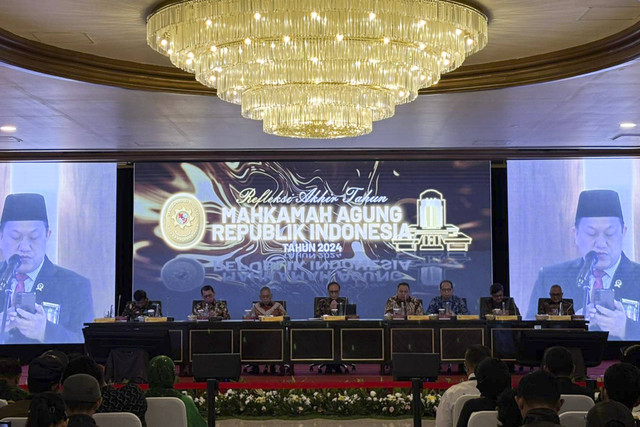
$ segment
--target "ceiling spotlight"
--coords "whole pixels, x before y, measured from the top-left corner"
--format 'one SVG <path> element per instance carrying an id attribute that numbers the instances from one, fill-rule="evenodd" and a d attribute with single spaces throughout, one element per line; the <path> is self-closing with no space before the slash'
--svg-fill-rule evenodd
<path id="1" fill-rule="evenodd" d="M 12 125 L 2 125 L 4 126 L 0 126 L 0 131 L 9 133 L 14 132 L 17 130 L 17 127 Z"/>
<path id="2" fill-rule="evenodd" d="M 636 123 L 630 122 L 622 122 L 619 124 L 620 128 L 625 129 L 631 129 L 636 127 Z"/>

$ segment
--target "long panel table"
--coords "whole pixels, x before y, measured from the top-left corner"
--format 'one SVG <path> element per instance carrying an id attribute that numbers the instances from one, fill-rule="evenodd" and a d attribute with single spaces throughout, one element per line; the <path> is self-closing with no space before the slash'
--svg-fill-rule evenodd
<path id="1" fill-rule="evenodd" d="M 104 361 L 111 347 L 131 336 L 142 336 L 146 332 L 168 331 L 170 342 L 170 354 L 177 364 L 190 364 L 193 354 L 204 353 L 240 353 L 242 363 L 281 363 L 285 364 L 322 362 L 331 363 L 390 363 L 394 352 L 415 352 L 440 353 L 442 362 L 462 362 L 467 347 L 474 344 L 488 345 L 494 356 L 507 360 L 515 360 L 519 336 L 523 330 L 546 328 L 556 328 L 562 330 L 587 330 L 587 324 L 583 321 L 491 321 L 480 320 L 460 321 L 455 320 L 421 321 L 367 319 L 363 320 L 332 321 L 314 320 L 288 320 L 283 322 L 225 321 L 145 323 L 132 322 L 120 323 L 90 323 L 85 325 L 86 349 L 98 361 Z M 103 345 L 95 340 L 96 335 L 113 337 Z M 134 347 L 137 341 L 132 339 L 128 346 Z"/>

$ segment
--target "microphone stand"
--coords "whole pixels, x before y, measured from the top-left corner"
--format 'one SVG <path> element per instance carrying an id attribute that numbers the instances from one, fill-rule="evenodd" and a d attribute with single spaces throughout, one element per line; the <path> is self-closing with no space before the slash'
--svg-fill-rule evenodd
<path id="1" fill-rule="evenodd" d="M 8 281 L 4 281 L 0 283 L 0 287 L 4 291 L 3 310 L 2 319 L 0 329 L 0 343 L 4 344 L 6 340 L 5 333 L 7 318 L 7 314 L 11 300 L 13 292 L 10 286 Z"/>
<path id="2" fill-rule="evenodd" d="M 593 268 L 597 262 L 598 259 L 596 255 L 592 260 L 587 273 L 578 277 L 577 282 L 578 286 L 583 288 L 583 299 L 584 303 L 583 310 L 583 315 L 585 316 L 585 320 L 589 320 L 587 317 L 587 306 L 590 301 L 590 286 L 588 278 L 592 273 Z M 587 262 L 585 259 L 585 263 Z"/>

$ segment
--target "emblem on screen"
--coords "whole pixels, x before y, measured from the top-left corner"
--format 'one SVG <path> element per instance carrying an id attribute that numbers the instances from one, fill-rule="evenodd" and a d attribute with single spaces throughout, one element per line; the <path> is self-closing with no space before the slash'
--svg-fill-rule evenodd
<path id="1" fill-rule="evenodd" d="M 458 226 L 446 223 L 446 200 L 438 190 L 429 189 L 422 192 L 417 201 L 417 223 L 409 226 L 411 238 L 405 239 L 394 239 L 393 244 L 397 251 L 438 251 L 467 252 L 472 241 L 471 237 L 461 232 Z"/>
<path id="2" fill-rule="evenodd" d="M 160 217 L 160 227 L 163 239 L 166 244 L 171 247 L 178 250 L 186 250 L 195 247 L 203 238 L 206 226 L 206 218 L 204 208 L 200 201 L 193 195 L 188 193 L 177 193 L 170 197 L 163 205 Z"/>

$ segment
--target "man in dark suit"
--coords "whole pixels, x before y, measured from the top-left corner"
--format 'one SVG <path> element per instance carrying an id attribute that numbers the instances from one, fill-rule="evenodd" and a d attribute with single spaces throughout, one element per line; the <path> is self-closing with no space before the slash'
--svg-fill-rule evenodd
<path id="1" fill-rule="evenodd" d="M 575 366 L 571 352 L 567 348 L 560 346 L 555 346 L 547 348 L 543 356 L 542 363 L 542 369 L 556 376 L 559 388 L 561 394 L 576 395 L 584 395 L 594 399 L 594 391 L 579 385 L 573 382 L 572 377 L 575 370 Z"/>
<path id="2" fill-rule="evenodd" d="M 488 314 L 493 314 L 495 309 L 499 309 L 503 315 L 520 315 L 519 310 L 513 298 L 509 297 L 505 297 L 503 284 L 495 283 L 490 286 L 490 298 L 484 297 L 480 299 L 480 316 L 484 317 Z M 503 308 L 504 303 L 504 312 L 502 312 Z"/>
<path id="3" fill-rule="evenodd" d="M 320 318 L 324 315 L 331 315 L 333 310 L 337 310 L 342 303 L 345 307 L 347 303 L 347 298 L 339 296 L 340 292 L 340 287 L 339 283 L 335 282 L 331 282 L 327 285 L 327 289 L 329 296 L 318 299 L 314 308 L 314 317 Z"/>
<path id="4" fill-rule="evenodd" d="M 621 206 L 618 194 L 611 190 L 588 190 L 580 193 L 573 232 L 576 245 L 581 256 L 576 259 L 547 267 L 541 269 L 531 296 L 528 317 L 534 316 L 537 311 L 537 301 L 547 292 L 551 285 L 558 284 L 562 286 L 567 297 L 573 299 L 577 314 L 584 314 L 586 319 L 590 321 L 590 329 L 609 331 L 610 335 L 618 339 L 640 339 L 640 265 L 628 259 L 622 251 L 622 242 L 627 229 L 624 223 Z M 613 305 L 608 308 L 597 299 L 599 292 L 613 288 L 614 298 Z M 588 289 L 587 301 L 585 305 L 583 287 L 578 285 L 579 276 L 584 277 L 584 284 Z M 591 265 L 584 265 L 587 258 L 592 261 Z"/>
<path id="5" fill-rule="evenodd" d="M 82 341 L 82 326 L 93 319 L 93 306 L 90 281 L 72 271 L 53 264 L 46 255 L 46 246 L 51 233 L 49 226 L 44 197 L 39 194 L 22 193 L 7 195 L 0 221 L 0 248 L 4 259 L 8 260 L 14 255 L 18 255 L 20 262 L 6 285 L 13 291 L 7 314 L 5 343 L 76 343 Z M 29 307 L 19 306 L 16 301 L 19 293 L 35 293 L 34 313 L 29 311 Z M 12 267 L 5 261 L 0 268 L 0 275 L 4 275 L 6 269 Z M 4 310 L 4 293 L 2 293 L 0 310 Z"/>

